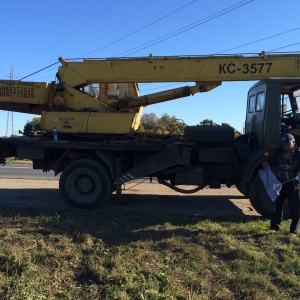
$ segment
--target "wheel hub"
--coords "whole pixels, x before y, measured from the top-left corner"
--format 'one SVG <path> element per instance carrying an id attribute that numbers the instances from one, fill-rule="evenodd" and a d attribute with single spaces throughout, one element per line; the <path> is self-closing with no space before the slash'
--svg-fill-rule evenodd
<path id="1" fill-rule="evenodd" d="M 87 177 L 83 177 L 78 180 L 78 190 L 83 193 L 88 193 L 92 191 L 94 185 L 92 180 L 90 179 L 92 178 Z"/>

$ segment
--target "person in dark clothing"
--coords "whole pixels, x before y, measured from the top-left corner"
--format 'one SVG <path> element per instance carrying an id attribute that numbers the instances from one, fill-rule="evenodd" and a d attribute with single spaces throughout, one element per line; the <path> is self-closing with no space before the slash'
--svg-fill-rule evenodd
<path id="1" fill-rule="evenodd" d="M 286 201 L 288 202 L 291 220 L 290 229 L 290 234 L 298 234 L 298 229 L 300 216 L 299 212 L 300 204 L 299 181 L 297 176 L 300 169 L 300 148 L 296 145 L 294 136 L 289 133 L 282 134 L 281 146 L 276 149 L 272 156 L 271 154 L 266 161 L 261 165 L 265 168 L 271 167 L 275 175 L 282 183 L 282 187 L 274 203 L 273 212 L 270 224 L 270 230 L 279 231 L 281 222 L 283 218 L 283 211 Z"/>

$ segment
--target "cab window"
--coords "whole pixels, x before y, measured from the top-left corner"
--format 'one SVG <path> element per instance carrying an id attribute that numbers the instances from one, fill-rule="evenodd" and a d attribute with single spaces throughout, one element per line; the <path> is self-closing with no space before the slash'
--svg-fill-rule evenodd
<path id="1" fill-rule="evenodd" d="M 262 111 L 264 107 L 265 99 L 265 97 L 264 93 L 259 93 L 258 95 L 257 93 L 256 106 L 256 111 Z"/>
<path id="2" fill-rule="evenodd" d="M 84 86 L 84 92 L 90 95 L 95 98 L 99 96 L 100 91 L 100 87 L 98 83 L 95 83 L 91 84 Z"/>
<path id="3" fill-rule="evenodd" d="M 250 95 L 248 107 L 248 111 L 249 113 L 254 112 L 255 102 L 255 95 L 252 95 L 251 97 Z"/>

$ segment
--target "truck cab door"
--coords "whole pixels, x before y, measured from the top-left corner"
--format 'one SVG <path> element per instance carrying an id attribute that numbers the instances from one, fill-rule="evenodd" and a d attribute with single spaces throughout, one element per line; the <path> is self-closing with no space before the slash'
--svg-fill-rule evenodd
<path id="1" fill-rule="evenodd" d="M 267 80 L 265 81 L 261 81 L 253 86 L 249 91 L 248 96 L 245 127 L 245 132 L 254 133 L 257 138 L 257 145 L 259 149 L 270 150 L 275 148 L 280 138 L 280 125 L 281 121 L 280 98 L 280 84 Z"/>
<path id="2" fill-rule="evenodd" d="M 247 108 L 246 114 L 245 131 L 247 133 L 254 133 L 257 138 L 258 146 L 261 146 L 262 137 L 264 130 L 265 105 L 266 93 L 266 86 L 262 84 L 254 86 L 248 93 Z"/>

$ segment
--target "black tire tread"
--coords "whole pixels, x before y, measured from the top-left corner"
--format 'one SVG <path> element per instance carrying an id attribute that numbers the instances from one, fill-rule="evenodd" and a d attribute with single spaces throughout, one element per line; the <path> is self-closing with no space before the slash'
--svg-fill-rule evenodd
<path id="1" fill-rule="evenodd" d="M 74 207 L 83 208 L 95 208 L 105 203 L 109 198 L 111 194 L 112 187 L 111 186 L 111 181 L 107 171 L 99 162 L 93 159 L 85 158 L 84 159 L 80 159 L 72 162 L 64 169 L 60 177 L 59 184 L 60 193 L 65 201 L 70 205 Z M 71 197 L 67 189 L 66 185 L 66 181 L 69 175 L 73 172 L 79 168 L 86 168 L 91 170 L 95 172 L 99 176 L 102 183 L 101 188 L 101 196 L 96 199 L 95 201 L 86 203 L 76 202 L 76 200 Z"/>
<path id="2" fill-rule="evenodd" d="M 248 196 L 251 204 L 254 209 L 261 215 L 264 217 L 271 218 L 273 210 L 273 202 L 268 196 L 265 190 L 263 183 L 258 174 L 254 177 L 254 178 L 249 187 L 249 192 Z M 290 218 L 289 217 L 289 213 L 287 205 L 284 210 L 284 219 Z"/>

